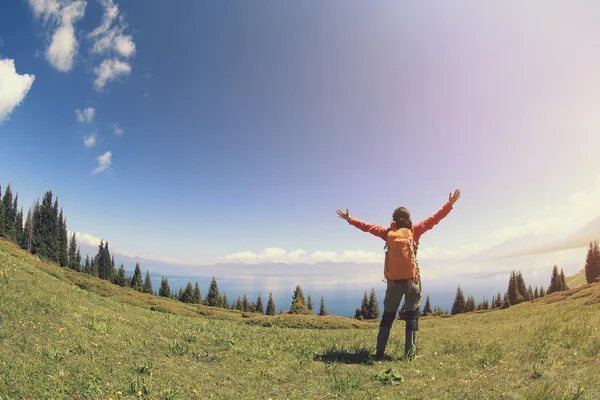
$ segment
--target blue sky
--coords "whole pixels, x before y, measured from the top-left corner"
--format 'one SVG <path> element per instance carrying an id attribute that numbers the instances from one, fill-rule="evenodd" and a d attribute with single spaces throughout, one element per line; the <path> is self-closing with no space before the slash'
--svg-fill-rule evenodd
<path id="1" fill-rule="evenodd" d="M 439 261 L 469 256 L 510 239 L 546 234 L 552 239 L 580 228 L 598 216 L 600 196 L 599 138 L 600 74 L 600 4 L 596 2 L 455 2 L 432 5 L 420 4 L 341 2 L 201 2 L 31 0 L 6 2 L 0 13 L 0 182 L 12 184 L 26 207 L 51 188 L 68 216 L 68 228 L 90 245 L 100 238 L 108 239 L 114 253 L 180 264 L 349 261 L 377 263 L 382 260 L 382 241 L 351 228 L 335 216 L 336 208 L 349 208 L 353 217 L 387 226 L 394 208 L 403 205 L 410 209 L 415 223 L 431 215 L 447 201 L 449 192 L 459 187 L 463 195 L 449 216 L 422 239 L 421 254 L 440 275 L 468 267 Z"/>

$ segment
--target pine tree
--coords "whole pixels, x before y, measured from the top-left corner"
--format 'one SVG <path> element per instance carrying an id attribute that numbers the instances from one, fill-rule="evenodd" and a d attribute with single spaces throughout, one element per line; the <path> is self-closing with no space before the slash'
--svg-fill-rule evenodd
<path id="1" fill-rule="evenodd" d="M 76 254 L 77 249 L 77 245 L 75 233 L 73 233 L 69 241 L 68 252 L 68 267 L 71 269 L 77 269 Z"/>
<path id="2" fill-rule="evenodd" d="M 524 301 L 524 299 L 519 290 L 519 284 L 518 275 L 513 270 L 509 280 L 508 290 L 507 288 L 507 293 L 509 297 L 510 304 L 513 305 L 520 303 Z"/>
<path id="3" fill-rule="evenodd" d="M 136 265 L 133 276 L 131 282 L 131 287 L 138 291 L 142 291 L 143 285 L 141 271 L 139 263 L 136 263 Z"/>
<path id="4" fill-rule="evenodd" d="M 31 252 L 32 248 L 33 234 L 33 219 L 32 208 L 30 208 L 27 215 L 25 222 L 24 230 L 23 235 L 23 242 L 21 246 L 26 250 Z"/>
<path id="5" fill-rule="evenodd" d="M 189 280 L 185 288 L 179 297 L 179 301 L 186 303 L 192 303 L 194 302 L 193 293 L 193 289 L 192 284 Z"/>
<path id="6" fill-rule="evenodd" d="M 163 275 L 161 278 L 161 286 L 160 286 L 158 295 L 162 297 L 167 297 L 167 298 L 171 297 L 171 291 L 169 286 L 168 279 Z"/>
<path id="7" fill-rule="evenodd" d="M 57 255 L 56 257 L 58 262 L 61 267 L 68 267 L 68 236 L 67 229 L 66 220 L 63 215 L 63 210 L 61 209 L 59 214 L 57 236 Z"/>
<path id="8" fill-rule="evenodd" d="M 255 312 L 257 312 L 263 314 L 264 312 L 264 308 L 260 294 L 259 292 L 256 302 Z"/>
<path id="9" fill-rule="evenodd" d="M 361 303 L 360 312 L 360 314 L 364 320 L 368 318 L 368 297 L 366 289 Z"/>
<path id="10" fill-rule="evenodd" d="M 178 291 L 177 298 L 177 299 L 181 301 L 182 297 L 183 299 L 183 294 L 184 292 L 182 287 L 180 287 Z M 191 282 L 190 285 L 191 287 Z"/>
<path id="11" fill-rule="evenodd" d="M 560 283 L 561 291 L 565 291 L 569 289 L 567 285 L 564 272 L 562 268 L 561 267 L 560 278 Z"/>
<path id="12" fill-rule="evenodd" d="M 456 295 L 452 306 L 451 314 L 454 315 L 465 312 L 466 304 L 466 303 L 463 292 L 460 286 L 460 284 L 457 289 Z"/>
<path id="13" fill-rule="evenodd" d="M 80 272 L 82 267 L 82 259 L 79 246 L 78 246 L 76 251 L 75 260 L 76 261 L 75 266 L 75 270 L 78 272 Z"/>
<path id="14" fill-rule="evenodd" d="M 516 281 L 519 294 L 520 294 L 524 302 L 527 297 L 527 288 L 523 277 L 521 272 L 519 271 L 516 276 Z"/>
<path id="15" fill-rule="evenodd" d="M 125 287 L 127 282 L 125 269 L 123 264 L 120 264 L 119 268 L 117 272 L 115 280 L 115 284 L 116 284 L 122 287 Z"/>
<path id="16" fill-rule="evenodd" d="M 218 296 L 219 298 L 219 292 L 217 282 L 215 278 L 216 277 L 213 277 L 209 286 L 208 292 L 205 299 L 205 304 L 209 306 L 217 306 Z"/>
<path id="17" fill-rule="evenodd" d="M 430 299 L 429 295 L 427 295 L 425 304 L 422 312 L 422 316 L 428 316 L 433 314 L 431 306 Z"/>
<path id="18" fill-rule="evenodd" d="M 554 265 L 551 277 L 551 279 L 549 287 L 546 294 L 550 294 L 555 292 L 560 291 L 560 285 L 561 285 L 559 272 L 558 271 L 558 266 Z"/>
<path id="19" fill-rule="evenodd" d="M 307 298 L 307 307 L 310 312 L 314 312 L 313 309 L 313 303 L 310 294 L 309 294 Z"/>
<path id="20" fill-rule="evenodd" d="M 484 296 L 484 299 L 482 305 L 482 310 L 489 310 L 490 308 L 489 302 Z"/>
<path id="21" fill-rule="evenodd" d="M 268 301 L 265 313 L 267 315 L 274 316 L 276 313 L 276 309 L 275 304 L 273 300 L 272 294 L 270 291 Z"/>
<path id="22" fill-rule="evenodd" d="M 2 197 L 2 193 L 1 186 L 0 184 L 0 236 L 4 236 L 3 230 L 5 217 L 5 213 L 3 205 L 1 201 Z"/>
<path id="23" fill-rule="evenodd" d="M 495 308 L 501 308 L 503 304 L 502 296 L 501 295 L 499 291 L 498 293 L 495 302 Z"/>
<path id="24" fill-rule="evenodd" d="M 534 293 L 532 288 L 530 284 L 527 290 L 527 294 L 526 299 L 528 301 L 532 301 L 534 298 Z"/>
<path id="25" fill-rule="evenodd" d="M 501 308 L 504 309 L 509 308 L 511 305 L 510 300 L 508 294 L 505 294 L 503 302 Z"/>
<path id="26" fill-rule="evenodd" d="M 534 292 L 534 299 L 537 299 L 539 297 L 539 293 L 538 288 L 536 285 Z"/>
<path id="27" fill-rule="evenodd" d="M 50 257 L 55 263 L 59 262 L 58 256 L 59 258 L 59 230 L 60 228 L 58 223 L 59 213 L 58 198 L 56 198 L 52 210 L 52 220 L 54 221 L 53 228 L 53 237 L 51 242 L 53 246 L 51 250 Z"/>
<path id="28" fill-rule="evenodd" d="M 242 311 L 245 312 L 249 312 L 250 310 L 250 304 L 247 297 L 246 293 L 244 293 L 242 300 Z"/>
<path id="29" fill-rule="evenodd" d="M 378 301 L 376 295 L 375 289 L 373 288 L 372 288 L 370 293 L 369 298 L 367 309 L 367 315 L 366 319 L 378 319 L 380 315 L 380 311 Z"/>
<path id="30" fill-rule="evenodd" d="M 22 248 L 24 248 L 25 244 L 24 228 L 23 223 L 23 210 L 22 208 L 16 213 L 15 222 L 15 243 L 19 245 Z M 15 198 L 15 205 L 17 201 L 17 198 Z"/>
<path id="31" fill-rule="evenodd" d="M 471 312 L 475 311 L 476 306 L 475 303 L 473 296 L 469 295 L 467 298 L 467 300 L 465 306 L 465 312 Z"/>
<path id="32" fill-rule="evenodd" d="M 150 295 L 153 291 L 151 279 L 149 272 L 149 270 L 147 270 L 142 288 L 142 292 L 145 293 L 150 293 Z"/>
<path id="33" fill-rule="evenodd" d="M 83 272 L 91 275 L 91 264 L 90 260 L 89 255 L 86 255 L 86 258 L 84 264 Z"/>
<path id="34" fill-rule="evenodd" d="M 198 281 L 196 280 L 193 292 L 193 303 L 197 304 L 201 304 L 202 302 L 201 293 Z"/>
<path id="35" fill-rule="evenodd" d="M 295 302 L 300 302 L 304 304 L 305 302 L 305 300 L 302 289 L 300 285 L 297 285 L 294 291 L 292 299 L 292 307 L 293 307 Z"/>
<path id="36" fill-rule="evenodd" d="M 56 244 L 56 234 L 58 222 L 58 216 L 55 217 L 55 207 L 53 207 L 52 196 L 53 196 L 51 191 L 47 191 L 44 196 L 41 205 L 36 206 L 37 210 L 33 223 L 33 233 L 32 254 L 37 254 L 42 257 L 52 260 L 54 260 Z"/>
<path id="37" fill-rule="evenodd" d="M 320 302 L 319 316 L 327 316 L 328 314 L 328 312 L 325 306 L 324 299 L 324 298 L 322 295 Z"/>
<path id="38" fill-rule="evenodd" d="M 539 296 L 540 297 L 544 297 L 546 295 L 546 291 L 544 289 L 543 284 L 540 289 Z"/>
<path id="39" fill-rule="evenodd" d="M 226 309 L 230 309 L 230 305 L 228 301 L 228 299 L 226 293 L 224 293 L 221 300 L 222 306 L 221 304 L 222 308 Z"/>
<path id="40" fill-rule="evenodd" d="M 95 257 L 90 259 L 90 275 L 97 277 L 99 276 L 98 265 Z"/>
<path id="41" fill-rule="evenodd" d="M 3 212 L 3 222 L 0 228 L 0 235 L 10 240 L 14 240 L 14 220 L 15 216 L 13 214 L 13 197 L 11 188 L 10 183 L 6 189 L 3 197 L 2 198 L 2 203 L 0 206 Z"/>
<path id="42" fill-rule="evenodd" d="M 586 255 L 585 270 L 586 282 L 589 284 L 595 282 L 600 276 L 600 250 L 599 246 L 598 241 L 593 241 L 595 242 L 590 242 L 588 250 Z"/>
<path id="43" fill-rule="evenodd" d="M 115 267 L 115 264 L 114 255 L 111 255 L 111 267 L 110 265 L 111 276 L 112 278 L 111 280 L 114 284 L 115 278 L 116 280 L 117 271 Z"/>

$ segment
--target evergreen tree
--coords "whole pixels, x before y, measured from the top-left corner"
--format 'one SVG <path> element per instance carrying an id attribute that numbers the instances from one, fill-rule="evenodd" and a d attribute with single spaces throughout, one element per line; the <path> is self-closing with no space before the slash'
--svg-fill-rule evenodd
<path id="1" fill-rule="evenodd" d="M 540 290 L 539 297 L 544 297 L 546 295 L 546 291 L 545 291 L 543 286 L 541 286 Z"/>
<path id="2" fill-rule="evenodd" d="M 90 259 L 90 275 L 97 277 L 99 276 L 98 265 L 95 257 Z"/>
<path id="3" fill-rule="evenodd" d="M 32 251 L 33 233 L 33 219 L 32 208 L 30 208 L 27 215 L 25 222 L 22 247 L 30 252 Z"/>
<path id="4" fill-rule="evenodd" d="M 588 284 L 596 281 L 600 276 L 600 250 L 599 246 L 598 241 L 593 241 L 595 242 L 590 242 L 588 250 L 586 255 L 585 270 L 586 281 Z"/>
<path id="5" fill-rule="evenodd" d="M 246 293 L 244 293 L 242 300 L 242 311 L 245 312 L 249 312 L 250 310 L 250 304 L 247 297 Z"/>
<path id="6" fill-rule="evenodd" d="M 151 279 L 149 272 L 149 270 L 147 270 L 142 288 L 142 292 L 145 293 L 150 293 L 150 295 L 153 291 Z"/>
<path id="7" fill-rule="evenodd" d="M 78 273 L 79 272 L 81 271 L 82 263 L 82 259 L 79 246 L 77 248 L 75 258 L 76 263 L 75 264 L 75 269 Z"/>
<path id="8" fill-rule="evenodd" d="M 551 277 L 551 279 L 549 287 L 546 294 L 550 294 L 561 290 L 560 288 L 561 284 L 560 277 L 557 266 L 555 265 L 554 265 Z"/>
<path id="9" fill-rule="evenodd" d="M 56 258 L 58 262 L 61 267 L 68 267 L 68 236 L 67 229 L 66 220 L 63 215 L 63 210 L 61 209 L 59 214 L 57 236 L 57 253 Z"/>
<path id="10" fill-rule="evenodd" d="M 2 226 L 0 226 L 0 235 L 10 240 L 14 240 L 14 222 L 15 216 L 13 213 L 13 197 L 11 188 L 10 183 L 6 189 L 3 197 L 2 198 L 2 203 L 0 206 L 3 211 L 3 217 Z"/>
<path id="11" fill-rule="evenodd" d="M 76 259 L 77 245 L 75 233 L 73 233 L 69 241 L 68 252 L 68 267 L 71 269 L 77 269 L 77 264 L 78 264 Z"/>
<path id="12" fill-rule="evenodd" d="M 202 302 L 201 293 L 198 281 L 196 280 L 193 292 L 193 302 L 197 304 L 201 304 Z"/>
<path id="13" fill-rule="evenodd" d="M 297 285 L 294 291 L 292 299 L 292 307 L 293 307 L 295 302 L 300 302 L 304 304 L 305 304 L 305 300 L 302 289 L 300 285 Z"/>
<path id="14" fill-rule="evenodd" d="M 466 304 L 465 298 L 462 289 L 461 290 L 460 284 L 457 289 L 456 295 L 452 306 L 451 314 L 453 315 L 465 312 Z"/>
<path id="15" fill-rule="evenodd" d="M 56 245 L 56 234 L 58 223 L 58 216 L 55 217 L 55 207 L 53 207 L 52 196 L 53 196 L 51 191 L 47 191 L 43 197 L 41 205 L 38 206 L 33 223 L 33 233 L 32 254 L 37 254 L 42 257 L 52 260 L 54 260 Z"/>
<path id="16" fill-rule="evenodd" d="M 275 304 L 273 300 L 272 294 L 270 291 L 268 301 L 265 313 L 267 315 L 274 316 L 276 313 L 276 309 Z"/>
<path id="17" fill-rule="evenodd" d="M 509 308 L 511 304 L 510 301 L 508 294 L 505 294 L 503 302 L 501 308 L 504 309 Z"/>
<path id="18" fill-rule="evenodd" d="M 524 301 L 524 299 L 519 290 L 518 276 L 513 270 L 509 280 L 508 290 L 507 288 L 507 293 L 509 297 L 510 304 L 513 305 L 520 303 Z"/>
<path id="19" fill-rule="evenodd" d="M 177 298 L 180 302 L 183 297 L 183 289 L 181 286 L 178 291 Z M 191 282 L 190 285 L 191 287 Z"/>
<path id="20" fill-rule="evenodd" d="M 234 308 L 235 309 L 241 311 L 243 311 L 243 304 L 240 296 L 239 295 L 235 303 Z"/>
<path id="21" fill-rule="evenodd" d="M 15 228 L 14 226 L 15 234 L 15 243 L 19 245 L 21 248 L 25 248 L 25 239 L 23 221 L 23 210 L 22 208 L 16 213 L 15 222 Z M 15 203 L 17 202 L 17 198 L 15 198 Z"/>
<path id="22" fill-rule="evenodd" d="M 115 264 L 114 255 L 111 255 L 111 267 L 110 265 L 111 275 L 112 279 L 111 280 L 113 283 L 116 278 L 117 271 L 115 267 Z M 108 252 L 108 249 L 107 250 Z"/>
<path id="23" fill-rule="evenodd" d="M 185 288 L 179 297 L 179 301 L 186 303 L 194 303 L 193 288 L 192 284 L 189 280 Z"/>
<path id="24" fill-rule="evenodd" d="M 171 297 L 171 291 L 169 286 L 168 279 L 163 275 L 161 278 L 161 284 L 158 295 L 162 297 Z"/>
<path id="25" fill-rule="evenodd" d="M 86 258 L 84 264 L 83 272 L 91 275 L 91 265 L 89 255 L 86 255 Z"/>
<path id="26" fill-rule="evenodd" d="M 524 302 L 527 297 L 527 288 L 523 277 L 521 272 L 519 271 L 516 276 L 516 281 L 519 294 L 520 294 Z"/>
<path id="27" fill-rule="evenodd" d="M 527 294 L 526 299 L 528 301 L 532 301 L 534 298 L 534 293 L 532 288 L 530 284 L 527 290 Z"/>
<path id="28" fill-rule="evenodd" d="M 54 225 L 53 235 L 54 237 L 52 241 L 53 247 L 51 251 L 51 259 L 58 264 L 59 260 L 58 258 L 60 253 L 59 248 L 60 250 L 59 237 L 60 237 L 59 230 L 60 229 L 59 222 L 59 213 L 58 198 L 54 199 L 54 204 L 52 210 Z"/>
<path id="29" fill-rule="evenodd" d="M 320 301 L 320 305 L 319 316 L 324 316 L 328 315 L 328 312 L 325 306 L 324 299 L 324 297 L 322 296 Z"/>
<path id="30" fill-rule="evenodd" d="M 255 312 L 263 314 L 264 312 L 264 308 L 260 294 L 259 292 L 255 307 Z"/>
<path id="31" fill-rule="evenodd" d="M 502 296 L 501 296 L 500 292 L 498 292 L 497 297 L 495 301 L 495 308 L 501 308 L 503 304 Z"/>
<path id="32" fill-rule="evenodd" d="M 539 297 L 539 293 L 538 288 L 536 285 L 534 292 L 534 299 L 537 299 Z"/>
<path id="33" fill-rule="evenodd" d="M 485 297 L 482 303 L 482 310 L 489 310 L 490 307 L 489 302 Z"/>
<path id="34" fill-rule="evenodd" d="M 310 312 L 314 312 L 313 309 L 313 303 L 310 294 L 309 294 L 307 298 L 307 307 Z"/>
<path id="35" fill-rule="evenodd" d="M 372 288 L 370 293 L 369 298 L 367 309 L 367 315 L 366 319 L 378 319 L 380 315 L 380 311 L 377 298 L 376 293 L 374 288 Z"/>
<path id="36" fill-rule="evenodd" d="M 561 267 L 560 278 L 560 282 L 561 291 L 565 291 L 569 289 L 567 285 L 564 272 L 562 268 Z"/>
<path id="37" fill-rule="evenodd" d="M 218 306 L 217 304 L 219 296 L 219 292 L 217 282 L 215 278 L 216 277 L 213 277 L 209 286 L 208 292 L 205 299 L 205 304 L 209 306 Z"/>
<path id="38" fill-rule="evenodd" d="M 221 300 L 221 304 L 222 308 L 226 309 L 230 309 L 230 307 L 226 293 L 224 293 Z"/>
<path id="39" fill-rule="evenodd" d="M 139 263 L 136 263 L 136 265 L 133 276 L 131 282 L 131 287 L 136 290 L 138 291 L 142 291 L 143 285 L 141 271 Z M 190 286 L 191 288 L 191 284 L 190 282 Z"/>
<path id="40" fill-rule="evenodd" d="M 425 304 L 422 312 L 422 316 L 428 316 L 433 314 L 431 306 L 430 299 L 429 295 L 427 295 Z"/>
<path id="41" fill-rule="evenodd" d="M 363 298 L 361 302 L 360 313 L 363 319 L 367 319 L 368 317 L 368 298 L 367 291 L 365 290 Z"/>
<path id="42" fill-rule="evenodd" d="M 474 297 L 470 295 L 467 298 L 467 300 L 465 306 L 465 311 L 463 312 L 474 312 L 476 307 Z"/>
<path id="43" fill-rule="evenodd" d="M 127 282 L 126 272 L 123 264 L 120 264 L 119 268 L 117 272 L 115 280 L 115 284 L 116 284 L 122 287 L 125 287 Z"/>

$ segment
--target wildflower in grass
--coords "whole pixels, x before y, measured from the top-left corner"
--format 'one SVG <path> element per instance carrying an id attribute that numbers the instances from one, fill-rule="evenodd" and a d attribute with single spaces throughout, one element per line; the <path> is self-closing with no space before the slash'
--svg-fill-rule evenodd
<path id="1" fill-rule="evenodd" d="M 139 394 L 137 395 L 141 397 L 142 396 L 142 392 L 140 391 L 139 390 L 137 394 Z"/>
<path id="2" fill-rule="evenodd" d="M 118 396 L 122 395 L 122 392 L 121 391 L 117 391 L 117 395 L 120 395 Z"/>

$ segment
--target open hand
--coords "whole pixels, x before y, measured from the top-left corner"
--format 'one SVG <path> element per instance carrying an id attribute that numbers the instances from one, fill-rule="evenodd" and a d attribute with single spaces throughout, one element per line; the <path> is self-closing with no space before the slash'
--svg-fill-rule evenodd
<path id="1" fill-rule="evenodd" d="M 458 189 L 456 189 L 453 195 L 451 192 L 449 195 L 449 201 L 450 205 L 454 205 L 454 204 L 460 197 L 460 190 Z"/>
<path id="2" fill-rule="evenodd" d="M 347 208 L 345 214 L 342 210 L 338 209 L 336 211 L 339 218 L 341 218 L 347 221 L 350 219 L 350 216 L 348 210 Z"/>

